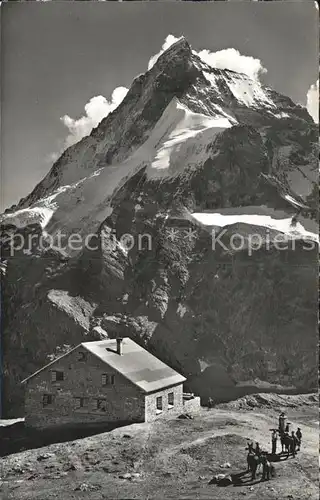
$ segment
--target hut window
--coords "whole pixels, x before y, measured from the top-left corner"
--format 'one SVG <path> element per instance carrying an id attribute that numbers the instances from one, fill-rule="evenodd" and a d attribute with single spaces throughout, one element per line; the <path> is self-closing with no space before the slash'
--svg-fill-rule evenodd
<path id="1" fill-rule="evenodd" d="M 157 413 L 163 412 L 162 411 L 163 408 L 162 403 L 162 396 L 156 398 L 156 407 Z"/>
<path id="2" fill-rule="evenodd" d="M 172 392 L 168 394 L 168 408 L 170 409 L 174 407 L 174 393 Z"/>
<path id="3" fill-rule="evenodd" d="M 48 406 L 52 404 L 53 404 L 53 395 L 49 394 L 45 394 L 44 393 L 43 398 L 42 403 L 43 401 L 43 407 Z"/>
<path id="4" fill-rule="evenodd" d="M 52 371 L 51 374 L 51 378 L 52 382 L 61 381 L 65 380 L 64 379 L 64 372 L 62 371 Z"/>
<path id="5" fill-rule="evenodd" d="M 77 397 L 76 396 L 75 401 L 76 408 L 82 408 L 86 406 L 86 401 L 84 397 Z"/>
<path id="6" fill-rule="evenodd" d="M 115 375 L 103 374 L 102 375 L 102 384 L 103 386 L 110 385 L 114 385 L 115 383 Z"/>

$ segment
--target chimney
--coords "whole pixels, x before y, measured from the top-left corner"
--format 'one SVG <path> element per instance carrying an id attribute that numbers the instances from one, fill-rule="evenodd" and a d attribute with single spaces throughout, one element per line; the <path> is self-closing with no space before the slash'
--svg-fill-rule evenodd
<path id="1" fill-rule="evenodd" d="M 117 345 L 117 354 L 122 355 L 122 343 L 123 339 L 122 338 L 118 338 L 116 339 Z"/>

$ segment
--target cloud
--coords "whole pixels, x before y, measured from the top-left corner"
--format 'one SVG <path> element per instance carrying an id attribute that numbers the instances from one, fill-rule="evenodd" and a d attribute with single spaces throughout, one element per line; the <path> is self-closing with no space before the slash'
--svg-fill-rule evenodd
<path id="1" fill-rule="evenodd" d="M 250 56 L 243 55 L 237 50 L 233 48 L 228 48 L 216 52 L 212 52 L 206 49 L 202 50 L 199 52 L 195 52 L 202 60 L 210 66 L 215 68 L 232 70 L 240 73 L 244 73 L 252 79 L 258 79 L 260 75 L 267 72 L 267 68 L 264 68 L 260 60 Z"/>
<path id="2" fill-rule="evenodd" d="M 250 56 L 243 55 L 237 50 L 233 48 L 228 48 L 216 52 L 212 52 L 209 50 L 205 49 L 198 51 L 193 50 L 193 53 L 197 55 L 206 63 L 211 67 L 223 69 L 228 69 L 248 75 L 251 79 L 258 79 L 260 75 L 267 72 L 267 68 L 264 68 L 260 60 Z M 170 34 L 166 38 L 159 52 L 150 58 L 148 65 L 148 70 L 150 70 L 162 53 L 181 38 Z"/>
<path id="3" fill-rule="evenodd" d="M 309 113 L 312 117 L 316 123 L 319 123 L 319 79 L 315 84 L 311 85 L 308 91 L 307 96 L 307 109 Z"/>
<path id="4" fill-rule="evenodd" d="M 104 118 L 111 112 L 121 103 L 128 91 L 128 89 L 124 87 L 117 87 L 113 92 L 110 101 L 101 95 L 97 96 L 91 98 L 88 103 L 84 106 L 85 114 L 78 119 L 73 119 L 67 114 L 60 118 L 62 122 L 68 129 L 69 133 L 65 141 L 64 147 L 66 148 L 74 144 L 80 140 L 85 136 L 89 135 L 92 129 L 98 125 L 101 121 Z M 54 152 L 51 156 L 54 157 Z"/>
<path id="5" fill-rule="evenodd" d="M 51 153 L 49 154 L 45 157 L 45 161 L 48 163 L 52 163 L 56 161 L 59 157 L 62 151 L 60 153 L 58 152 Z"/>

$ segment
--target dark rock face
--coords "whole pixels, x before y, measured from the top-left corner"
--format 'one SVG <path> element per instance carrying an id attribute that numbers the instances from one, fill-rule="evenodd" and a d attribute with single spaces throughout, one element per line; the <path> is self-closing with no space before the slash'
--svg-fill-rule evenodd
<path id="1" fill-rule="evenodd" d="M 209 130 L 196 145 L 191 144 L 190 155 L 198 148 L 196 165 L 180 168 L 184 160 L 178 151 L 170 160 L 170 168 L 178 174 L 156 178 L 149 175 L 147 160 L 131 175 L 121 181 L 108 202 L 111 209 L 91 235 L 95 248 L 72 254 L 56 249 L 39 249 L 36 241 L 43 234 L 40 224 L 19 229 L 4 218 L 2 240 L 4 245 L 5 273 L 3 280 L 3 338 L 4 366 L 3 409 L 6 416 L 23 415 L 23 397 L 19 382 L 44 364 L 64 346 L 74 346 L 82 341 L 99 338 L 96 327 L 102 327 L 110 337 L 120 334 L 134 339 L 188 378 L 187 389 L 219 401 L 234 398 L 250 392 L 261 382 L 301 391 L 311 390 L 317 383 L 317 247 L 299 237 L 286 249 L 279 249 L 275 242 L 280 231 L 238 222 L 220 233 L 222 243 L 213 248 L 212 228 L 199 223 L 191 214 L 254 207 L 284 212 L 284 218 L 292 217 L 298 207 L 302 217 L 311 222 L 317 220 L 318 212 L 315 175 L 317 162 L 317 131 L 306 110 L 268 88 L 264 94 L 275 102 L 275 108 L 259 100 L 248 106 L 234 96 L 230 87 L 246 83 L 246 77 L 230 71 L 212 69 L 193 54 L 186 40 L 182 39 L 165 52 L 150 71 L 136 78 L 121 105 L 101 122 L 91 135 L 65 151 L 45 178 L 28 197 L 20 201 L 19 209 L 37 205 L 40 199 L 66 184 L 79 181 L 99 168 L 108 169 L 130 158 L 148 139 L 173 98 L 193 112 L 213 118 L 221 113 L 235 122 L 217 134 Z M 11 257 L 7 238 L 20 232 L 37 234 L 29 254 L 20 251 Z M 259 233 L 263 245 L 249 256 L 248 239 L 252 233 Z M 229 244 L 235 234 L 244 238 L 245 245 L 236 250 Z M 74 220 L 71 229 L 79 229 L 85 218 Z M 130 235 L 131 245 L 124 249 L 124 234 Z M 307 176 L 309 186 L 299 189 Z M 74 199 L 70 193 L 70 210 Z M 214 228 L 217 236 L 222 229 Z"/>

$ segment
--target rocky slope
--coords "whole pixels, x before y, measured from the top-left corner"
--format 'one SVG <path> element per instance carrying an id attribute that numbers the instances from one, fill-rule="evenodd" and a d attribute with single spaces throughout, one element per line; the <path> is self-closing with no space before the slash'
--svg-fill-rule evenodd
<path id="1" fill-rule="evenodd" d="M 130 336 L 187 376 L 189 389 L 218 400 L 231 399 L 256 390 L 255 379 L 300 391 L 311 390 L 317 383 L 316 337 L 317 315 L 317 129 L 306 110 L 292 101 L 242 74 L 209 67 L 196 56 L 185 39 L 181 39 L 160 56 L 152 69 L 136 78 L 122 103 L 89 136 L 67 149 L 32 193 L 2 216 L 3 268 L 3 292 L 4 412 L 18 417 L 22 412 L 22 395 L 18 382 L 58 353 L 82 341 L 121 334 Z M 288 249 L 279 248 L 279 237 L 288 239 Z M 69 237 L 75 234 L 79 243 L 71 245 Z M 299 210 L 299 214 L 291 225 L 291 219 Z M 252 235 L 257 248 L 252 251 Z"/>

